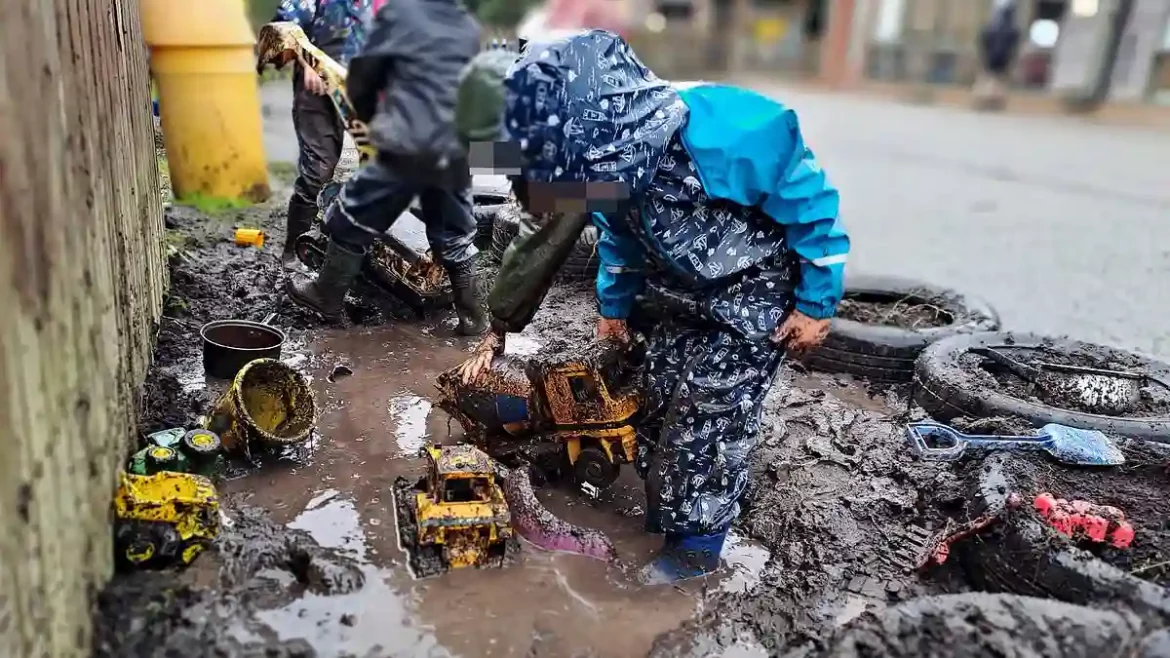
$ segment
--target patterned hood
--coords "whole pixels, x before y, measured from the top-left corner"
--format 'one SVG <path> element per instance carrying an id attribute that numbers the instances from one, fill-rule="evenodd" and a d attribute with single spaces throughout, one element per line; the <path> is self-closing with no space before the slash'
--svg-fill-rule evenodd
<path id="1" fill-rule="evenodd" d="M 647 69 L 622 38 L 610 32 L 596 30 L 551 43 L 529 45 L 524 55 L 510 68 L 505 83 L 505 129 L 510 140 L 520 145 L 524 177 L 531 182 L 600 182 L 625 183 L 631 196 L 643 194 L 665 152 L 666 143 L 686 121 L 687 109 L 677 92 Z"/>

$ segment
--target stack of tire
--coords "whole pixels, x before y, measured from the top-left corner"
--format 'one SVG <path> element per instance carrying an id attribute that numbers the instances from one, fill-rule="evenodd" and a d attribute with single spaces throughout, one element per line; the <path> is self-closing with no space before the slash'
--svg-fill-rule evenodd
<path id="1" fill-rule="evenodd" d="M 567 282 L 591 282 L 595 280 L 599 266 L 599 257 L 597 251 L 599 232 L 595 226 L 590 225 L 585 228 L 573 250 L 559 272 L 560 280 Z M 515 200 L 510 200 L 495 213 L 490 244 L 490 253 L 495 262 L 500 262 L 504 253 L 519 232 L 520 222 L 524 212 Z"/>

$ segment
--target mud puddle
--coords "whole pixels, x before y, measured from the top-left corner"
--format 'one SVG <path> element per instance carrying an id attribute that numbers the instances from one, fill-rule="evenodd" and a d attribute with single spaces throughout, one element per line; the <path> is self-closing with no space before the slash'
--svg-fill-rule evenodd
<path id="1" fill-rule="evenodd" d="M 322 546 L 341 552 L 357 562 L 367 583 L 359 591 L 333 596 L 309 593 L 280 607 L 255 612 L 255 619 L 284 640 L 305 640 L 320 656 L 375 655 L 574 656 L 585 646 L 598 656 L 645 655 L 657 635 L 672 629 L 701 609 L 705 592 L 744 591 L 757 583 L 768 554 L 760 545 L 738 536 L 729 545 L 728 569 L 716 577 L 677 588 L 640 588 L 620 569 L 578 556 L 546 553 L 524 544 L 516 562 L 502 569 L 462 570 L 419 582 L 411 578 L 397 540 L 391 490 L 395 478 L 421 476 L 423 462 L 414 455 L 428 441 L 453 442 L 459 438 L 459 427 L 431 405 L 435 376 L 465 359 L 467 346 L 432 336 L 407 326 L 319 332 L 313 345 L 314 383 L 325 409 L 319 428 L 322 438 L 308 463 L 295 468 L 271 467 L 225 484 L 226 491 L 269 511 L 274 521 L 308 533 Z M 551 511 L 570 522 L 604 530 L 614 542 L 624 563 L 639 565 L 658 547 L 660 539 L 642 532 L 641 483 L 630 469 L 615 486 L 594 500 L 567 485 L 543 488 L 538 494 Z M 326 375 L 341 354 L 352 374 L 330 383 Z M 532 335 L 530 344 L 509 341 L 523 349 L 540 349 L 539 334 Z"/>

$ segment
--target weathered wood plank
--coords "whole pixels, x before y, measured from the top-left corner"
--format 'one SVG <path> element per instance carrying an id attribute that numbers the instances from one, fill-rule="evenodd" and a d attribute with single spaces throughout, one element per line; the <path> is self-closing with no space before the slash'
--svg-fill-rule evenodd
<path id="1" fill-rule="evenodd" d="M 139 25 L 137 0 L 50 0 L 40 3 L 0 1 L 0 144 L 0 433 L 8 444 L 0 454 L 0 625 L 0 656 L 85 656 L 90 653 L 90 602 L 111 571 L 109 508 L 117 467 L 134 432 L 136 389 L 150 363 L 151 343 L 167 280 L 145 47 Z"/>

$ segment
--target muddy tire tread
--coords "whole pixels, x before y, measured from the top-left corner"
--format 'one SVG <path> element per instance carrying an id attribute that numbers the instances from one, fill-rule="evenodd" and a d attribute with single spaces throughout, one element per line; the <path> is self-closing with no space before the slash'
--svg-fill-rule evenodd
<path id="1" fill-rule="evenodd" d="M 867 324 L 841 318 L 834 318 L 828 335 L 820 348 L 805 358 L 804 363 L 811 369 L 866 377 L 878 383 L 899 383 L 911 380 L 916 359 L 926 347 L 935 342 L 955 335 L 999 329 L 1000 323 L 998 312 L 989 304 L 981 299 L 919 281 L 895 277 L 862 275 L 852 277 L 847 281 L 846 295 L 879 294 L 903 296 L 917 294 L 943 300 L 943 309 L 964 319 L 958 324 L 915 330 Z"/>
<path id="2" fill-rule="evenodd" d="M 1032 334 L 997 332 L 983 332 L 974 334 L 958 335 L 935 343 L 922 353 L 915 366 L 915 401 L 937 421 L 947 422 L 959 416 L 978 418 L 1000 416 L 1019 417 L 1037 427 L 1052 423 L 1099 431 L 1114 435 L 1161 443 L 1170 443 L 1170 417 L 1125 418 L 1100 415 L 1063 409 L 1046 404 L 1010 397 L 979 382 L 959 365 L 958 358 L 972 348 L 1005 345 L 1017 347 L 1044 346 L 1067 350 L 1106 349 L 1138 358 L 1145 364 L 1146 374 L 1170 382 L 1170 364 L 1112 348 L 1107 348 L 1065 338 L 1053 338 Z"/>

